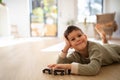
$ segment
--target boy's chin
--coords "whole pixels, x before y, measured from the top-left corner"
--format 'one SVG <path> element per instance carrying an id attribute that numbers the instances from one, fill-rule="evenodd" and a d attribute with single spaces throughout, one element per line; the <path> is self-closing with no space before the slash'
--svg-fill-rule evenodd
<path id="1" fill-rule="evenodd" d="M 79 48 L 75 49 L 77 51 L 81 51 L 85 49 L 83 48 Z"/>
<path id="2" fill-rule="evenodd" d="M 77 49 L 81 50 L 84 50 L 86 47 L 86 45 L 82 46 L 81 46 Z"/>

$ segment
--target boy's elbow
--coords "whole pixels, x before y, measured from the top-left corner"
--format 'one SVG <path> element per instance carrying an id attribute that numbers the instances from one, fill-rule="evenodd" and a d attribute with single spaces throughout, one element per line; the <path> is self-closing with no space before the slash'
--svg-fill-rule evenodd
<path id="1" fill-rule="evenodd" d="M 100 68 L 90 68 L 86 69 L 86 70 L 81 72 L 81 71 L 77 74 L 84 75 L 88 76 L 86 75 L 90 76 L 94 76 L 98 74 L 100 70 Z"/>
<path id="2" fill-rule="evenodd" d="M 94 76 L 98 74 L 99 72 L 97 69 L 96 71 L 92 71 L 90 74 L 90 75 Z"/>
<path id="3" fill-rule="evenodd" d="M 100 72 L 98 71 L 90 71 L 88 72 L 89 71 L 86 72 L 78 73 L 78 75 L 89 76 L 94 76 L 98 74 Z"/>
<path id="4" fill-rule="evenodd" d="M 86 75 L 90 76 L 94 76 L 98 74 L 100 72 L 97 70 L 95 71 L 93 70 L 86 74 Z"/>
<path id="5" fill-rule="evenodd" d="M 90 75 L 94 75 L 93 76 L 98 74 L 100 70 L 100 68 L 92 68 L 90 71 Z"/>
<path id="6" fill-rule="evenodd" d="M 100 71 L 101 67 L 102 66 L 98 65 L 94 64 L 96 65 L 91 65 L 88 69 L 92 76 L 93 75 L 97 75 Z"/>

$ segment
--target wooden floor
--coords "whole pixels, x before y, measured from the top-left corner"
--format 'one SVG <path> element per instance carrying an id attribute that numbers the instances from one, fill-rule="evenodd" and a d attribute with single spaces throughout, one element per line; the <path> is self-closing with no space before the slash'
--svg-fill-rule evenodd
<path id="1" fill-rule="evenodd" d="M 120 64 L 114 64 L 109 66 L 103 67 L 102 68 L 99 74 L 95 76 L 89 76 L 71 75 L 66 75 L 62 76 L 58 75 L 56 76 L 47 74 L 43 74 L 42 71 L 47 65 L 47 64 L 54 63 L 55 63 L 58 55 L 59 51 L 42 51 L 42 49 L 44 49 L 50 46 L 52 46 L 61 42 L 63 41 L 60 39 L 52 38 L 48 38 L 50 39 L 44 39 L 40 40 L 38 39 L 34 41 L 30 41 L 18 44 L 11 45 L 0 47 L 0 80 L 120 80 Z M 119 44 L 120 42 L 120 41 L 112 41 Z"/>

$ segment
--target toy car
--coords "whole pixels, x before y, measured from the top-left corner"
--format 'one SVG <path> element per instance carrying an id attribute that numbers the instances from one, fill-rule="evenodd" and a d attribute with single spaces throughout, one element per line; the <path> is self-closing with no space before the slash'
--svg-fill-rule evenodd
<path id="1" fill-rule="evenodd" d="M 57 69 L 53 70 L 49 68 L 45 68 L 44 70 L 43 68 L 43 73 L 45 73 L 57 75 L 63 75 L 67 74 L 70 75 L 71 70 L 69 68 L 68 70 L 62 69 Z"/>

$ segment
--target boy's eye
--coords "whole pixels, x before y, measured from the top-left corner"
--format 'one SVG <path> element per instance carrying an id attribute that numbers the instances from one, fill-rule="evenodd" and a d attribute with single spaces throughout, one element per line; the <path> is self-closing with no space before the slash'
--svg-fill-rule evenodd
<path id="1" fill-rule="evenodd" d="M 72 38 L 71 41 L 74 41 L 75 39 L 76 38 Z"/>
<path id="2" fill-rule="evenodd" d="M 83 35 L 78 35 L 78 37 L 81 37 Z"/>

